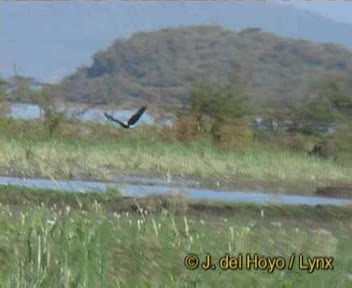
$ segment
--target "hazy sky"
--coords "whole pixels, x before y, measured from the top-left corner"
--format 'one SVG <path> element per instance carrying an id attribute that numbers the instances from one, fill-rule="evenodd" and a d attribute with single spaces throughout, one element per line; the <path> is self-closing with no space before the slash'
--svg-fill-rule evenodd
<path id="1" fill-rule="evenodd" d="M 324 16 L 332 19 L 336 21 L 343 22 L 352 23 L 352 0 L 338 1 L 319 1 L 315 0 L 311 1 L 292 1 L 286 0 L 288 1 L 280 1 L 280 3 L 293 6 L 316 13 L 320 14 Z"/>
<path id="2" fill-rule="evenodd" d="M 310 38 L 326 36 L 329 41 L 335 41 L 340 34 L 334 32 L 336 27 L 335 23 L 330 23 L 322 30 L 319 25 L 314 28 L 306 26 L 307 15 L 298 15 L 298 19 L 291 19 L 285 18 L 296 13 L 281 13 L 281 9 L 274 9 L 268 18 L 266 3 L 279 3 L 285 6 L 291 6 L 338 21 L 352 24 L 352 0 L 318 1 L 283 1 L 279 0 L 257 1 L 240 0 L 226 1 L 87 1 L 0 1 L 0 75 L 7 77 L 14 73 L 14 62 L 18 72 L 45 81 L 57 81 L 80 66 L 90 64 L 92 55 L 98 50 L 110 45 L 114 39 L 127 36 L 134 31 L 156 29 L 165 26 L 205 24 L 219 24 L 232 29 L 241 29 L 251 25 L 262 27 L 260 23 L 267 22 L 263 30 L 281 35 L 278 31 L 291 31 L 284 36 L 293 37 L 310 32 Z M 342 31 L 345 38 L 352 39 L 348 25 L 338 25 L 340 28 L 335 31 Z M 251 10 L 252 6 L 256 6 L 265 10 L 256 9 Z M 235 7 L 248 6 L 248 9 L 239 9 Z"/>

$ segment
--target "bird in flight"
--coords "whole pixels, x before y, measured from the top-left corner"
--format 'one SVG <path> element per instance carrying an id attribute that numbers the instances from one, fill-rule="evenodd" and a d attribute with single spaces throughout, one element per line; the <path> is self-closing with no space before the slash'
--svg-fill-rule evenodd
<path id="1" fill-rule="evenodd" d="M 112 116 L 105 112 L 104 114 L 106 118 L 119 124 L 124 128 L 132 128 L 134 125 L 140 118 L 147 108 L 147 106 L 142 106 L 139 110 L 128 119 L 128 121 L 124 122 L 121 121 L 112 117 Z"/>

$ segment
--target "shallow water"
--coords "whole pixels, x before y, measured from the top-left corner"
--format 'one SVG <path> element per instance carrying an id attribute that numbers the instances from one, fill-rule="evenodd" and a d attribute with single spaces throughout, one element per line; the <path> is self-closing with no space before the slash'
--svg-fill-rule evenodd
<path id="1" fill-rule="evenodd" d="M 244 202 L 258 204 L 272 203 L 279 204 L 287 204 L 296 205 L 300 204 L 311 205 L 352 205 L 352 200 L 344 199 L 319 197 L 317 196 L 289 195 L 251 190 L 242 190 L 226 191 L 192 187 L 193 182 L 183 182 L 179 180 L 168 181 L 161 178 L 150 178 L 131 176 L 120 177 L 117 182 L 108 183 L 93 181 L 67 180 L 61 180 L 55 181 L 47 179 L 34 178 L 26 179 L 15 177 L 0 176 L 0 185 L 18 185 L 27 187 L 47 189 L 76 192 L 101 192 L 106 191 L 109 187 L 121 187 L 125 195 L 132 196 L 144 196 L 156 194 L 164 194 L 178 192 L 186 195 L 191 199 L 201 199 L 231 202 Z"/>
<path id="2" fill-rule="evenodd" d="M 101 108 L 90 108 L 83 110 L 77 107 L 70 107 L 65 110 L 65 112 L 68 118 L 75 118 L 81 121 L 87 121 L 99 123 L 112 123 L 104 117 L 104 112 L 107 112 L 114 116 L 122 121 L 126 121 L 137 110 L 113 110 L 109 109 L 105 110 Z M 40 118 L 41 109 L 38 105 L 30 104 L 15 103 L 13 104 L 9 104 L 9 111 L 7 115 L 13 118 L 28 119 L 36 119 Z M 146 111 L 138 123 L 142 124 L 153 124 L 154 120 L 152 116 Z"/>
<path id="3" fill-rule="evenodd" d="M 35 119 L 40 117 L 41 110 L 40 110 L 39 106 L 30 104 L 9 104 L 9 111 L 8 116 L 15 118 L 28 119 Z"/>

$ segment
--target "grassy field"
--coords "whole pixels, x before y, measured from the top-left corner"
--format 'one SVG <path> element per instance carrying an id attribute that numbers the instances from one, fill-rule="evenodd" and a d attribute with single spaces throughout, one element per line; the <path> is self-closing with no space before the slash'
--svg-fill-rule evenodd
<path id="1" fill-rule="evenodd" d="M 350 240 L 352 236 L 352 207 L 259 206 L 244 204 L 218 204 L 188 202 L 184 199 L 166 200 L 170 205 L 160 205 L 159 198 L 141 199 L 137 201 L 139 209 L 157 202 L 160 209 L 141 214 L 137 213 L 132 200 L 110 193 L 99 196 L 93 194 L 79 195 L 58 192 L 38 191 L 10 186 L 0 186 L 0 279 L 1 287 L 215 287 L 219 285 L 228 287 L 258 287 L 350 287 L 352 283 L 352 245 Z M 218 259 L 227 253 L 235 257 L 238 253 L 271 257 L 282 257 L 288 261 L 293 252 L 297 255 L 292 269 L 275 269 L 271 274 L 265 269 L 222 270 L 219 266 Z M 312 273 L 300 269 L 298 256 L 302 252 L 304 259 L 303 265 L 307 265 L 307 257 L 334 257 L 333 270 L 317 270 Z M 213 263 L 217 265 L 216 270 L 186 269 L 184 259 L 190 254 L 196 254 L 203 262 L 207 254 L 211 254 Z"/>
<path id="2" fill-rule="evenodd" d="M 8 138 L 0 137 L 0 165 L 4 173 L 22 176 L 36 176 L 62 178 L 68 178 L 79 175 L 89 175 L 95 178 L 109 180 L 112 173 L 127 172 L 155 173 L 161 175 L 168 173 L 193 177 L 220 180 L 230 180 L 236 178 L 263 181 L 302 182 L 323 184 L 346 183 L 351 182 L 352 165 L 309 157 L 303 153 L 274 149 L 267 146 L 255 143 L 241 150 L 223 151 L 206 142 L 199 142 L 183 143 L 175 141 L 171 142 L 149 139 L 129 139 L 98 141 L 79 139 L 56 138 L 48 140 L 37 141 L 26 138 Z"/>
<path id="3" fill-rule="evenodd" d="M 316 139 L 306 139 L 302 136 L 295 139 L 284 139 L 279 135 L 275 142 L 279 141 L 293 143 L 301 149 L 297 151 L 276 145 L 256 141 L 255 139 L 245 145 L 232 149 L 221 149 L 213 143 L 206 136 L 180 140 L 180 134 L 184 133 L 183 125 L 178 131 L 150 126 L 138 127 L 130 130 L 120 129 L 112 125 L 103 125 L 87 123 L 61 122 L 55 129 L 52 135 L 49 134 L 47 124 L 35 120 L 27 121 L 8 119 L 0 119 L 0 173 L 21 176 L 37 176 L 55 178 L 66 178 L 88 176 L 110 181 L 112 174 L 123 172 L 164 175 L 167 173 L 197 178 L 220 180 L 244 179 L 251 181 L 279 181 L 289 183 L 331 184 L 351 182 L 352 168 L 352 161 L 348 160 L 351 155 L 347 145 L 337 161 L 319 159 L 306 155 L 303 148 L 310 140 L 313 144 Z"/>

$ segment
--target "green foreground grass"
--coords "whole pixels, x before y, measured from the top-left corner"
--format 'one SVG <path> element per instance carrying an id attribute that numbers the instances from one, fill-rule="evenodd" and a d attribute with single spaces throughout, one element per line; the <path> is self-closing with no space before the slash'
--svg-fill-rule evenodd
<path id="1" fill-rule="evenodd" d="M 39 191 L 9 186 L 0 188 L 0 279 L 1 287 L 207 287 L 299 287 L 351 287 L 352 235 L 352 207 L 262 206 L 243 204 L 233 204 L 187 203 L 187 209 L 174 212 L 165 209 L 148 215 L 135 213 L 131 210 L 121 209 L 120 197 L 111 193 L 99 196 L 93 194 L 77 195 L 59 192 Z M 271 257 L 280 256 L 288 260 L 292 253 L 298 254 L 302 253 L 304 257 L 325 256 L 334 258 L 334 270 L 309 272 L 298 269 L 298 257 L 292 269 L 275 270 L 271 273 L 263 270 L 222 270 L 219 266 L 214 270 L 205 271 L 200 268 L 192 271 L 185 267 L 184 258 L 191 253 L 198 255 L 203 261 L 206 254 L 212 254 L 214 264 L 227 253 L 236 257 L 239 253 Z"/>
<path id="2" fill-rule="evenodd" d="M 1 138 L 0 165 L 10 175 L 51 177 L 58 178 L 68 178 L 79 175 L 89 175 L 99 179 L 110 180 L 114 172 L 155 173 L 161 175 L 168 173 L 193 177 L 230 180 L 237 178 L 259 181 L 274 181 L 329 184 L 351 183 L 352 165 L 309 157 L 303 153 L 279 150 L 258 144 L 254 144 L 240 150 L 222 151 L 207 142 L 199 142 L 186 143 L 141 139 L 129 139 L 100 141 L 91 141 L 79 139 L 55 139 L 39 141 L 35 141 L 24 138 L 17 139 Z"/>

